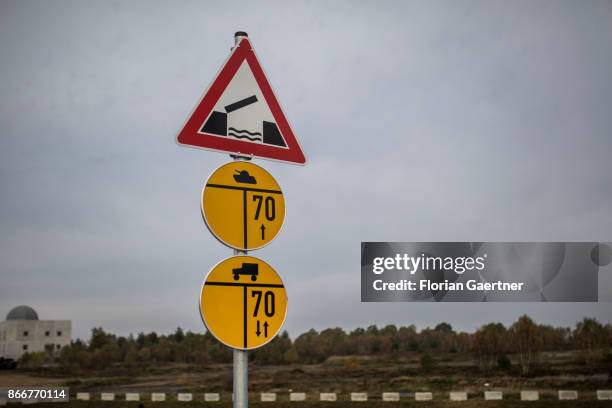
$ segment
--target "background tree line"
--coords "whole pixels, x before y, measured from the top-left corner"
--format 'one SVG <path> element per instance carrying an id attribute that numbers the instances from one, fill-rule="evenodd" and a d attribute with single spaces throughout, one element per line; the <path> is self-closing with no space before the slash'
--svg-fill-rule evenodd
<path id="1" fill-rule="evenodd" d="M 374 356 L 393 358 L 411 354 L 420 355 L 421 366 L 425 369 L 432 367 L 440 353 L 459 353 L 471 355 L 479 368 L 483 371 L 510 367 L 509 355 L 513 355 L 523 374 L 527 374 L 542 351 L 580 350 L 583 363 L 593 365 L 601 361 L 611 361 L 610 348 L 612 344 L 612 325 L 603 325 L 594 319 L 585 318 L 572 329 L 535 324 L 526 314 L 508 327 L 500 323 L 486 324 L 473 333 L 455 332 L 449 323 L 441 323 L 432 328 L 417 330 L 414 325 L 397 327 L 391 324 L 381 328 L 375 325 L 346 332 L 340 328 L 331 328 L 318 332 L 312 329 L 292 340 L 285 331 L 266 346 L 251 353 L 250 358 L 255 364 L 314 364 L 323 362 L 331 356 Z M 170 335 L 159 335 L 155 332 L 126 336 L 118 336 L 106 332 L 101 328 L 93 328 L 89 341 L 76 340 L 60 351 L 57 361 L 63 369 L 102 369 L 112 366 L 123 365 L 128 367 L 159 363 L 185 363 L 199 365 L 215 363 L 230 363 L 232 359 L 232 350 L 222 345 L 209 333 L 184 332 L 180 327 Z M 26 354 L 21 361 L 26 367 L 29 361 L 40 361 L 40 356 Z"/>

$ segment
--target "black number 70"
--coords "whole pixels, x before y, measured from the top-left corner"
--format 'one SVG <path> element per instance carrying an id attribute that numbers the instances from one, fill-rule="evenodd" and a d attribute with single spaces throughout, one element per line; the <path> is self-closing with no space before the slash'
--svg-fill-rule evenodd
<path id="1" fill-rule="evenodd" d="M 275 297 L 274 292 L 270 291 L 266 291 L 264 295 L 264 312 L 266 316 L 271 317 L 275 314 Z M 254 290 L 251 294 L 252 297 L 256 297 L 256 302 L 253 314 L 253 317 L 256 317 L 258 314 L 262 296 L 263 291 L 258 291 Z"/>
<path id="2" fill-rule="evenodd" d="M 273 197 L 267 196 L 264 201 L 263 195 L 253 195 L 252 200 L 257 202 L 257 206 L 254 219 L 258 221 L 261 211 L 262 203 L 264 203 L 264 207 L 265 216 L 267 220 L 271 221 L 275 219 L 275 201 Z"/>

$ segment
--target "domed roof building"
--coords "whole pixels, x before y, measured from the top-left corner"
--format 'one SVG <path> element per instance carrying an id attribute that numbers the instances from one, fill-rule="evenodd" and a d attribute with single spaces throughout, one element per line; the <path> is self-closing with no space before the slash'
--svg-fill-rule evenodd
<path id="1" fill-rule="evenodd" d="M 14 308 L 7 314 L 6 320 L 39 320 L 38 315 L 34 309 L 29 306 L 22 305 Z"/>
<path id="2" fill-rule="evenodd" d="M 71 320 L 40 320 L 38 314 L 32 307 L 25 305 L 19 305 L 10 310 L 6 316 L 6 320 L 0 323 L 0 357 L 9 358 L 17 360 L 26 352 L 45 352 L 51 355 L 58 354 L 62 347 L 70 344 L 71 340 Z"/>

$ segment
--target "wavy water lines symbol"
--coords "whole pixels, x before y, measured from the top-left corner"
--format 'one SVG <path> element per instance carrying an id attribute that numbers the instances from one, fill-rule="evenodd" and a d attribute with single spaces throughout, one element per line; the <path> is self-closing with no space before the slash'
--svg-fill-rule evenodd
<path id="1" fill-rule="evenodd" d="M 262 133 L 258 132 L 251 132 L 247 130 L 240 130 L 229 126 L 228 131 L 228 136 L 232 136 L 241 139 L 247 139 L 251 141 L 263 141 Z"/>

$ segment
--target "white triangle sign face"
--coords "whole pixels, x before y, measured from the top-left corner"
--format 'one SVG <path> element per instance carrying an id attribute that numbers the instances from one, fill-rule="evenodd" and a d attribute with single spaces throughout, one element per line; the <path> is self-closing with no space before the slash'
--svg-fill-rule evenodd
<path id="1" fill-rule="evenodd" d="M 208 90 L 194 110 L 177 138 L 178 143 L 187 146 L 299 164 L 305 164 L 306 159 L 247 38 L 243 37 L 230 56 Z"/>

